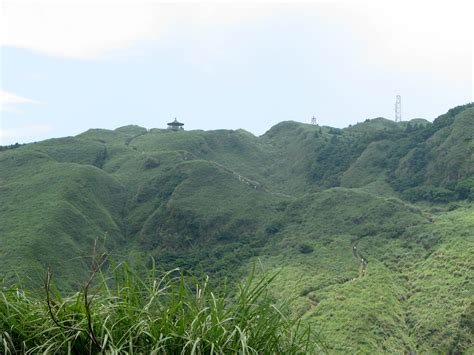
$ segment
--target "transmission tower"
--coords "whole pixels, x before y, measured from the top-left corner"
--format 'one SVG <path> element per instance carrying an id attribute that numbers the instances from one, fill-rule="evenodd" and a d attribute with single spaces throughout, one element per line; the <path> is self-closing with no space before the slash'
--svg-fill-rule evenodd
<path id="1" fill-rule="evenodd" d="M 315 116 L 313 114 L 313 117 L 311 119 L 311 124 L 313 125 L 317 125 L 317 120 Z"/>
<path id="2" fill-rule="evenodd" d="M 396 96 L 395 111 L 395 122 L 401 122 L 401 96 L 399 95 Z"/>

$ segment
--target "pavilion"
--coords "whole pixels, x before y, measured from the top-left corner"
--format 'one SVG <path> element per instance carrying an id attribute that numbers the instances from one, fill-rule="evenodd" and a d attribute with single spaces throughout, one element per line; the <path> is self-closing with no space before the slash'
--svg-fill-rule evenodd
<path id="1" fill-rule="evenodd" d="M 182 123 L 178 122 L 176 118 L 175 118 L 173 122 L 167 123 L 168 127 L 168 129 L 176 131 L 183 130 L 184 130 L 183 125 L 184 127 L 184 123 Z"/>

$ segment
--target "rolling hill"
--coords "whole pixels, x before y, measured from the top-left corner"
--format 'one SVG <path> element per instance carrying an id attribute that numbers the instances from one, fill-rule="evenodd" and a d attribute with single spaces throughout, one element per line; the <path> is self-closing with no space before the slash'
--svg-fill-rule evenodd
<path id="1" fill-rule="evenodd" d="M 91 129 L 77 136 L 55 139 L 3 149 L 0 154 L 0 264 L 6 285 L 20 280 L 30 288 L 40 289 L 46 268 L 51 268 L 61 290 L 72 291 L 86 280 L 94 244 L 97 239 L 116 260 L 127 260 L 138 269 L 148 267 L 153 263 L 165 270 L 180 267 L 198 274 L 210 274 L 217 289 L 225 281 L 244 278 L 255 261 L 266 271 L 280 270 L 272 288 L 274 299 L 292 299 L 293 310 L 323 338 L 330 352 L 460 353 L 474 351 L 474 282 L 472 278 L 474 245 L 474 103 L 454 108 L 431 123 L 420 119 L 398 123 L 382 118 L 373 119 L 342 129 L 282 121 L 259 138 L 244 130 L 174 131 L 127 126 L 115 130 Z"/>

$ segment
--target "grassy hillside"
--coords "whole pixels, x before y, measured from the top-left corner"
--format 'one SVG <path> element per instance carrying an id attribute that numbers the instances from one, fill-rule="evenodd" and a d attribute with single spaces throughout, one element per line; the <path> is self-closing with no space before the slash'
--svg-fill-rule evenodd
<path id="1" fill-rule="evenodd" d="M 378 117 L 344 129 L 308 125 L 290 121 L 279 123 L 259 138 L 243 130 L 191 131 L 148 130 L 137 126 L 126 126 L 114 130 L 92 129 L 77 136 L 12 147 L 0 151 L 0 262 L 7 286 L 20 279 L 29 287 L 39 288 L 46 268 L 51 267 L 60 290 L 75 290 L 87 277 L 94 240 L 105 240 L 105 247 L 117 260 L 127 260 L 140 271 L 153 265 L 164 270 L 180 267 L 198 274 L 209 274 L 215 288 L 245 277 L 254 262 L 271 272 L 280 270 L 270 293 L 275 300 L 292 300 L 294 314 L 313 326 L 325 340 L 330 352 L 343 353 L 463 352 L 473 348 L 473 286 L 472 273 L 474 174 L 474 108 L 472 104 L 454 108 L 431 123 L 420 119 L 397 123 Z"/>
<path id="2" fill-rule="evenodd" d="M 0 175 L 1 182 L 0 193 L 2 203 L 0 207 L 0 233 L 2 240 L 0 251 L 0 264 L 7 280 L 12 280 L 19 276 L 29 278 L 36 285 L 42 277 L 47 266 L 52 267 L 60 280 L 68 287 L 76 286 L 84 275 L 94 240 L 107 235 L 106 245 L 113 250 L 125 242 L 121 232 L 122 224 L 122 214 L 125 201 L 125 189 L 117 180 L 92 165 L 81 165 L 73 163 L 60 163 L 45 154 L 23 149 L 17 152 L 7 152 L 0 157 L 1 170 Z"/>
<path id="3" fill-rule="evenodd" d="M 439 243 L 431 249 L 426 258 L 418 260 L 406 272 L 409 283 L 409 291 L 406 302 L 408 315 L 413 337 L 418 345 L 418 350 L 423 352 L 460 353 L 464 351 L 468 353 L 474 349 L 473 328 L 474 285 L 472 276 L 474 265 L 474 210 L 472 206 L 465 208 L 461 208 L 454 211 L 434 216 L 434 223 L 430 225 L 426 232 L 438 239 Z"/>
<path id="4" fill-rule="evenodd" d="M 408 351 L 414 349 L 414 343 L 410 336 L 402 299 L 407 290 L 406 282 L 400 277 L 403 266 L 392 260 L 395 254 L 404 255 L 407 262 L 424 254 L 413 241 L 409 248 L 400 241 L 411 238 L 410 231 L 430 223 L 419 210 L 398 200 L 378 197 L 364 191 L 337 188 L 306 196 L 289 206 L 285 218 L 285 228 L 278 233 L 276 243 L 268 247 L 269 255 L 262 258 L 263 264 L 270 269 L 282 269 L 277 281 L 276 298 L 297 298 L 298 312 L 318 329 L 332 351 L 350 352 L 356 349 L 362 352 Z M 366 269 L 361 269 L 360 259 L 354 255 L 362 255 L 368 262 Z"/>

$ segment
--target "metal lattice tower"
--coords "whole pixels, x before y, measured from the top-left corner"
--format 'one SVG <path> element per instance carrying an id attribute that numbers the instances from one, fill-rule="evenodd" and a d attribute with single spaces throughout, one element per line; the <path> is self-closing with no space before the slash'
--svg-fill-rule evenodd
<path id="1" fill-rule="evenodd" d="M 401 122 L 401 96 L 399 95 L 396 96 L 395 111 L 395 122 Z"/>
<path id="2" fill-rule="evenodd" d="M 313 114 L 313 117 L 311 119 L 311 124 L 316 125 L 317 125 L 317 120 L 315 116 Z"/>

